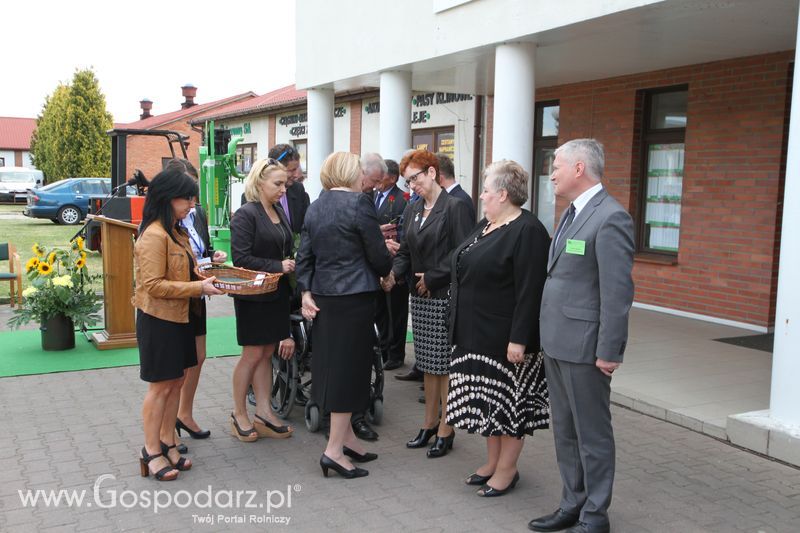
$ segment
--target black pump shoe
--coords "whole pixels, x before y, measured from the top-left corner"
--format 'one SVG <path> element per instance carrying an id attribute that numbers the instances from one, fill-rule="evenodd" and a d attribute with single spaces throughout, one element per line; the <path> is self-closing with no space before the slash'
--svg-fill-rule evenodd
<path id="1" fill-rule="evenodd" d="M 332 469 L 342 477 L 348 479 L 363 477 L 367 476 L 370 473 L 366 470 L 355 466 L 351 471 L 331 459 L 323 453 L 320 459 L 320 464 L 324 477 L 328 477 L 328 470 Z"/>
<path id="2" fill-rule="evenodd" d="M 210 430 L 202 430 L 194 431 L 183 423 L 180 419 L 176 419 L 176 429 L 179 437 L 181 435 L 181 431 L 185 431 L 189 434 L 191 438 L 196 439 L 205 439 L 209 437 L 211 433 Z"/>
<path id="3" fill-rule="evenodd" d="M 426 446 L 431 438 L 437 434 L 438 428 L 438 422 L 433 428 L 427 429 L 421 429 L 416 437 L 412 440 L 407 442 L 406 445 L 409 448 L 421 448 Z"/>
<path id="4" fill-rule="evenodd" d="M 492 476 L 493 475 L 482 476 L 476 472 L 472 474 L 465 479 L 465 484 L 475 486 L 481 486 L 487 483 Z"/>
<path id="5" fill-rule="evenodd" d="M 507 487 L 503 489 L 499 489 L 492 487 L 488 484 L 484 484 L 476 493 L 478 496 L 487 497 L 494 497 L 501 496 L 505 494 L 514 489 L 520 478 L 518 471 L 514 476 L 511 481 Z"/>
<path id="6" fill-rule="evenodd" d="M 366 452 L 364 454 L 360 454 L 351 449 L 344 445 L 343 450 L 343 454 L 360 463 L 370 462 L 378 458 L 378 455 L 374 453 Z"/>
<path id="7" fill-rule="evenodd" d="M 455 430 L 450 435 L 446 437 L 437 436 L 432 446 L 427 450 L 427 458 L 435 458 L 444 456 L 452 449 L 455 435 Z"/>

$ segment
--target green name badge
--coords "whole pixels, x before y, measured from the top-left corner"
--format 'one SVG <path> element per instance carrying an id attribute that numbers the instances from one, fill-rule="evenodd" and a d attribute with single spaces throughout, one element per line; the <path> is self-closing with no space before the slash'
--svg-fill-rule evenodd
<path id="1" fill-rule="evenodd" d="M 566 245 L 565 253 L 579 255 L 583 256 L 585 253 L 585 241 L 579 240 L 568 239 Z"/>

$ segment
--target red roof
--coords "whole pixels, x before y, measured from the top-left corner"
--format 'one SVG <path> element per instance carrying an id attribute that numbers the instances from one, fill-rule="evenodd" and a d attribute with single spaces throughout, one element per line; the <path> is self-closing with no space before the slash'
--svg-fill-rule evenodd
<path id="1" fill-rule="evenodd" d="M 204 104 L 198 104 L 188 108 L 168 113 L 153 116 L 145 119 L 122 125 L 123 128 L 130 129 L 156 129 L 167 124 L 192 117 L 203 112 L 207 112 L 225 105 L 244 101 L 248 101 L 256 97 L 255 93 L 250 91 Z"/>
<path id="2" fill-rule="evenodd" d="M 190 123 L 200 123 L 207 120 L 228 118 L 246 115 L 278 108 L 305 101 L 307 92 L 304 90 L 297 90 L 294 85 L 290 85 L 251 99 L 230 104 L 193 118 Z"/>
<path id="3" fill-rule="evenodd" d="M 36 120 L 31 118 L 0 117 L 0 149 L 29 151 L 32 134 L 36 128 Z"/>

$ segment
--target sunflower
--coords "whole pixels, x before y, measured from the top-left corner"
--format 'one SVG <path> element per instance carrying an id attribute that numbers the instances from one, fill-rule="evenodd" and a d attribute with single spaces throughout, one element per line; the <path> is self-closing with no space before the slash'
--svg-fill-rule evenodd
<path id="1" fill-rule="evenodd" d="M 80 257 L 76 262 L 75 265 L 78 270 L 79 270 L 85 267 L 86 261 L 84 257 Z"/>
<path id="2" fill-rule="evenodd" d="M 45 251 L 38 243 L 34 243 L 32 247 L 32 250 L 35 255 L 39 258 L 40 258 L 44 255 Z"/>
<path id="3" fill-rule="evenodd" d="M 53 265 L 54 262 L 57 254 L 56 254 L 55 250 L 48 255 L 47 262 L 51 265 Z"/>
<path id="4" fill-rule="evenodd" d="M 84 260 L 85 261 L 87 256 L 86 252 L 82 251 L 80 251 L 80 258 Z"/>
<path id="5" fill-rule="evenodd" d="M 37 268 L 39 264 L 39 258 L 37 257 L 32 257 L 27 261 L 26 266 L 26 272 L 30 272 L 33 270 L 37 269 Z"/>
<path id="6" fill-rule="evenodd" d="M 73 248 L 74 249 L 81 251 L 84 249 L 84 240 L 82 237 L 78 236 L 73 242 L 74 245 Z"/>
<path id="7" fill-rule="evenodd" d="M 52 266 L 48 263 L 44 261 L 40 261 L 38 265 L 38 271 L 40 275 L 49 275 L 51 274 L 53 270 Z"/>

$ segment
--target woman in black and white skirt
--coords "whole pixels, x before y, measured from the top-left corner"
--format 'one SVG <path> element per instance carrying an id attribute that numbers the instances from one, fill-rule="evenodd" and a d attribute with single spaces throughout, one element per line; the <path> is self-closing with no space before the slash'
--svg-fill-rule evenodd
<path id="1" fill-rule="evenodd" d="M 448 378 L 451 348 L 448 339 L 446 319 L 449 307 L 450 257 L 453 251 L 464 239 L 474 224 L 467 204 L 460 199 L 450 196 L 438 183 L 438 160 L 434 154 L 423 150 L 417 150 L 405 155 L 400 164 L 400 170 L 406 181 L 421 198 L 409 206 L 404 213 L 404 240 L 394 260 L 392 271 L 383 284 L 384 290 L 390 290 L 396 278 L 408 276 L 411 294 L 410 303 L 416 367 L 424 373 L 425 397 L 426 401 L 424 425 L 417 436 L 406 444 L 410 448 L 423 448 L 435 434 L 436 438 L 427 453 L 430 458 L 444 456 L 453 445 L 454 430 L 444 422 L 447 410 Z M 443 418 L 438 419 L 440 407 Z"/>
<path id="2" fill-rule="evenodd" d="M 516 162 L 503 160 L 490 165 L 485 172 L 484 187 L 481 197 L 485 216 L 473 233 L 457 248 L 451 260 L 452 276 L 451 340 L 455 345 L 450 373 L 447 421 L 456 427 L 487 437 L 487 461 L 465 480 L 468 485 L 481 485 L 479 496 L 500 496 L 514 487 L 519 479 L 516 463 L 522 449 L 525 435 L 532 435 L 535 429 L 547 428 L 549 423 L 549 404 L 539 339 L 539 311 L 546 270 L 550 238 L 542 223 L 528 211 L 520 209 L 527 199 L 528 173 Z"/>

